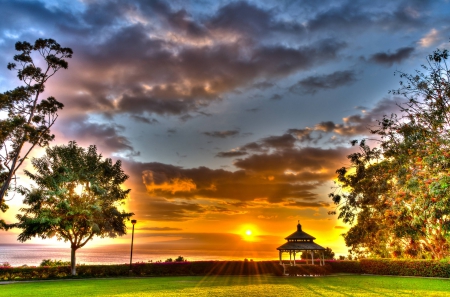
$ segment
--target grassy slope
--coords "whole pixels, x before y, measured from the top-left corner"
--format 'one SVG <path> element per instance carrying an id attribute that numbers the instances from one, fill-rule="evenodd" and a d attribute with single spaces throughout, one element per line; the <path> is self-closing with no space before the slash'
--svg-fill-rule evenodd
<path id="1" fill-rule="evenodd" d="M 43 296 L 47 297 L 58 296 L 68 297 L 73 296 L 125 296 L 130 297 L 147 296 L 262 296 L 355 296 L 448 296 L 450 292 L 450 280 L 410 278 L 375 276 L 339 276 L 308 278 L 297 277 L 245 276 L 210 276 L 208 277 L 162 277 L 135 279 L 95 279 L 64 281 L 52 281 L 25 283 L 18 283 L 0 286 L 0 296 Z"/>

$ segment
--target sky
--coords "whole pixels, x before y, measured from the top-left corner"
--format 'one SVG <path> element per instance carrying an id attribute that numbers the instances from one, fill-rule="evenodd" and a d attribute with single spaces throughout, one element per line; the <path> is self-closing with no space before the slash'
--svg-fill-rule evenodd
<path id="1" fill-rule="evenodd" d="M 403 99 L 388 92 L 399 87 L 399 72 L 414 73 L 436 48 L 449 48 L 450 3 L 446 1 L 299 0 L 231 1 L 227 0 L 169 1 L 126 0 L 122 1 L 78 0 L 50 1 L 0 0 L 0 93 L 21 85 L 15 74 L 5 68 L 15 54 L 14 45 L 17 41 L 33 41 L 39 38 L 51 38 L 74 51 L 68 70 L 62 70 L 49 80 L 43 96 L 53 96 L 65 105 L 52 129 L 57 139 L 50 145 L 61 145 L 73 140 L 83 147 L 95 144 L 104 157 L 120 160 L 129 178 L 125 185 L 132 190 L 124 206 L 138 222 L 135 231 L 135 244 L 176 249 L 218 250 L 225 249 L 250 249 L 273 252 L 273 258 L 279 257 L 275 248 L 285 243 L 284 238 L 294 232 L 299 220 L 304 231 L 316 237 L 316 242 L 342 255 L 348 254 L 341 234 L 350 228 L 327 212 L 336 209 L 328 195 L 335 190 L 336 169 L 350 165 L 346 156 L 355 151 L 349 143 L 354 139 L 371 138 L 370 131 L 384 116 L 396 112 Z M 12 223 L 23 199 L 16 194 L 9 202 L 11 209 L 3 216 Z M 128 243 L 130 234 L 121 238 L 94 240 L 92 245 Z M 0 233 L 0 243 L 15 243 L 19 230 Z M 33 243 L 58 244 L 53 240 L 41 241 L 37 239 Z M 43 150 L 35 150 L 34 156 L 42 156 Z M 29 182 L 23 176 L 21 183 Z"/>

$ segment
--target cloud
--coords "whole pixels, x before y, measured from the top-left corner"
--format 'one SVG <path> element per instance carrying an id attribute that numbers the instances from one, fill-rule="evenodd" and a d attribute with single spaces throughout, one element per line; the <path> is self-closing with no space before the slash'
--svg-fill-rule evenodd
<path id="1" fill-rule="evenodd" d="M 344 226 L 340 226 L 338 225 L 333 228 L 338 229 L 344 230 L 348 228 Z"/>
<path id="2" fill-rule="evenodd" d="M 211 137 L 220 138 L 226 138 L 232 136 L 238 135 L 239 134 L 239 130 L 225 130 L 223 131 L 218 131 L 204 132 L 203 134 Z"/>
<path id="3" fill-rule="evenodd" d="M 275 86 L 275 84 L 270 82 L 264 81 L 263 82 L 259 82 L 252 85 L 252 88 L 255 88 L 261 90 L 265 90 L 274 86 Z"/>
<path id="4" fill-rule="evenodd" d="M 356 5 L 350 1 L 345 1 L 340 3 L 336 3 L 322 10 L 316 9 L 317 13 L 310 19 L 306 21 L 306 26 L 309 31 L 313 33 L 328 32 L 345 32 L 348 34 L 366 32 L 371 29 L 384 31 L 416 28 L 420 28 L 424 23 L 427 17 L 427 13 L 420 13 L 426 11 L 431 2 L 427 1 L 422 1 L 406 2 L 400 1 L 391 6 L 375 7 L 366 2 L 360 5 Z"/>
<path id="5" fill-rule="evenodd" d="M 289 129 L 287 132 L 290 134 L 294 134 L 297 139 L 297 140 L 301 142 L 312 141 L 311 132 L 312 134 L 313 130 L 309 128 L 305 128 L 303 129 Z"/>
<path id="6" fill-rule="evenodd" d="M 364 109 L 362 114 L 351 115 L 344 118 L 342 123 L 335 123 L 332 121 L 326 121 L 316 124 L 315 130 L 329 133 L 333 132 L 342 136 L 346 136 L 367 135 L 373 127 L 377 126 L 377 120 L 381 121 L 384 116 L 389 116 L 393 113 L 400 114 L 400 109 L 397 105 L 405 101 L 399 98 L 394 98 L 392 99 L 385 99 L 381 100 L 375 105 L 373 109 L 366 111 Z"/>
<path id="7" fill-rule="evenodd" d="M 282 98 L 282 96 L 278 94 L 275 94 L 271 96 L 270 99 L 271 100 L 281 100 Z"/>
<path id="8" fill-rule="evenodd" d="M 310 76 L 297 82 L 288 89 L 292 92 L 300 92 L 307 94 L 314 94 L 320 90 L 333 89 L 347 85 L 351 85 L 357 80 L 355 72 L 350 70 L 344 71 L 337 71 L 330 74 L 318 76 Z"/>
<path id="9" fill-rule="evenodd" d="M 244 151 L 237 150 L 235 151 L 220 152 L 216 154 L 216 157 L 237 157 L 247 155 L 248 153 Z"/>
<path id="10" fill-rule="evenodd" d="M 425 47 L 430 47 L 441 39 L 439 31 L 434 28 L 433 28 L 422 38 L 421 38 L 419 42 L 420 46 Z"/>
<path id="11" fill-rule="evenodd" d="M 163 227 L 143 227 L 141 228 L 137 228 L 137 230 L 143 231 L 141 230 L 150 231 L 179 231 L 183 230 L 181 228 Z"/>
<path id="12" fill-rule="evenodd" d="M 322 201 L 314 202 L 296 201 L 290 201 L 287 203 L 282 204 L 287 207 L 302 208 L 314 208 L 329 207 L 331 203 L 327 203 Z"/>
<path id="13" fill-rule="evenodd" d="M 248 165 L 253 159 L 246 160 L 247 162 L 242 161 L 236 166 L 249 168 L 244 170 L 232 171 L 202 167 L 186 169 L 167 164 L 153 162 L 142 164 L 142 181 L 147 189 L 148 197 L 144 199 L 150 204 L 142 207 L 150 209 L 150 205 L 154 203 L 154 198 L 165 200 L 155 200 L 162 204 L 173 202 L 176 209 L 183 209 L 188 206 L 192 208 L 203 198 L 215 202 L 210 205 L 215 207 L 205 208 L 198 205 L 197 212 L 216 212 L 220 211 L 216 204 L 225 200 L 245 202 L 257 201 L 267 201 L 271 203 L 278 203 L 288 198 L 303 200 L 314 199 L 315 195 L 312 191 L 319 185 L 310 182 L 322 182 L 334 176 L 334 170 L 339 167 L 335 162 L 329 162 L 336 157 L 330 150 L 327 157 L 322 155 L 321 159 L 326 161 L 331 168 L 320 172 L 309 172 L 308 168 L 324 168 L 325 165 L 311 165 L 314 161 L 305 161 L 311 158 L 319 162 L 320 158 L 313 156 L 305 156 L 305 150 L 295 155 L 304 155 L 303 160 L 294 168 L 302 167 L 296 174 L 284 174 L 289 167 L 282 166 L 270 169 Z M 262 156 L 264 163 L 271 156 Z M 344 159 L 347 150 L 339 155 Z M 188 204 L 180 204 L 181 201 Z"/>
<path id="14" fill-rule="evenodd" d="M 383 52 L 380 52 L 372 55 L 369 60 L 370 61 L 388 66 L 392 66 L 395 63 L 400 63 L 404 60 L 409 58 L 414 51 L 414 47 L 402 47 L 404 48 L 399 48 L 396 52 L 392 54 Z"/>
<path id="15" fill-rule="evenodd" d="M 155 119 L 150 118 L 137 115 L 133 115 L 130 117 L 136 120 L 136 121 L 148 124 L 156 124 L 160 122 Z"/>
<path id="16" fill-rule="evenodd" d="M 114 123 L 103 123 L 91 122 L 85 117 L 77 117 L 73 118 L 65 118 L 62 122 L 57 124 L 63 132 L 66 139 L 83 139 L 84 142 L 91 143 L 95 143 L 102 151 L 105 150 L 112 152 L 123 152 L 127 153 L 131 156 L 137 156 L 141 152 L 135 151 L 131 143 L 128 138 L 122 135 L 125 130 L 125 127 Z"/>

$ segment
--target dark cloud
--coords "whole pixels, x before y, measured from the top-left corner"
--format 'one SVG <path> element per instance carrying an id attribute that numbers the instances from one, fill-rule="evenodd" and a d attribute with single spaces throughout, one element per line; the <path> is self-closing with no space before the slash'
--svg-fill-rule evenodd
<path id="1" fill-rule="evenodd" d="M 165 227 L 144 227 L 140 228 L 137 228 L 137 230 L 144 231 L 142 230 L 149 231 L 179 231 L 183 230 L 181 228 Z"/>
<path id="2" fill-rule="evenodd" d="M 282 98 L 282 96 L 278 94 L 275 94 L 271 96 L 270 99 L 271 100 L 281 100 Z"/>
<path id="3" fill-rule="evenodd" d="M 47 19 L 56 20 L 56 30 L 70 36 L 80 36 L 75 43 L 69 44 L 76 54 L 65 79 L 71 81 L 71 85 L 60 92 L 65 95 L 63 101 L 67 106 L 80 112 L 102 113 L 111 117 L 117 113 L 126 113 L 136 120 L 145 123 L 156 123 L 143 114 L 176 115 L 183 121 L 191 119 L 190 113 L 200 111 L 214 101 L 220 100 L 223 94 L 248 85 L 263 89 L 273 86 L 272 80 L 276 80 L 338 58 L 338 54 L 347 45 L 336 39 L 315 39 L 308 44 L 300 43 L 289 45 L 274 41 L 260 42 L 260 36 L 276 36 L 280 33 L 294 35 L 304 31 L 303 25 L 279 19 L 275 10 L 267 10 L 254 4 L 243 1 L 228 3 L 209 14 L 197 18 L 185 9 L 175 9 L 165 1 L 136 1 L 117 2 L 85 1 L 83 10 L 71 10 L 61 5 L 50 8 L 39 2 L 23 1 L 3 3 L 5 26 L 17 22 L 5 11 L 20 11 L 21 19 L 36 19 L 28 24 L 45 24 Z"/>
<path id="4" fill-rule="evenodd" d="M 397 98 L 391 99 L 384 99 L 378 102 L 374 108 L 370 110 L 363 110 L 363 114 L 351 115 L 343 119 L 343 123 L 335 123 L 331 121 L 321 122 L 315 126 L 315 130 L 322 131 L 328 133 L 333 132 L 343 136 L 350 136 L 370 134 L 370 130 L 377 125 L 377 121 L 382 120 L 384 116 L 389 116 L 393 113 L 399 113 L 400 109 L 397 104 L 401 104 L 404 100 Z"/>
<path id="5" fill-rule="evenodd" d="M 427 13 L 424 13 L 430 5 L 431 1 L 399 1 L 390 6 L 384 5 L 380 10 L 380 5 L 374 7 L 365 1 L 357 4 L 351 1 L 343 1 L 333 5 L 327 9 L 321 10 L 305 23 L 309 31 L 316 33 L 323 32 L 348 33 L 357 33 L 366 32 L 371 29 L 384 31 L 417 28 L 421 28 L 428 17 Z"/>
<path id="6" fill-rule="evenodd" d="M 252 87 L 260 90 L 265 90 L 274 86 L 276 85 L 274 83 L 270 83 L 270 82 L 265 81 L 263 82 L 259 82 L 252 85 Z"/>
<path id="7" fill-rule="evenodd" d="M 287 207 L 302 208 L 314 208 L 329 207 L 330 205 L 331 204 L 321 201 L 317 202 L 313 202 L 295 201 L 290 201 L 290 202 L 283 204 L 283 205 Z"/>
<path id="8" fill-rule="evenodd" d="M 268 173 L 283 172 L 290 170 L 294 172 L 329 172 L 328 168 L 339 168 L 339 163 L 346 158 L 347 150 L 345 149 L 325 149 L 309 147 L 299 149 L 280 151 L 270 154 L 255 154 L 243 159 L 239 159 L 233 164 L 239 168 L 248 171 L 264 172 Z M 333 173 L 324 173 L 323 178 L 329 178 L 334 175 L 334 170 Z"/>
<path id="9" fill-rule="evenodd" d="M 349 85 L 353 84 L 357 80 L 356 73 L 350 70 L 344 71 L 337 71 L 333 73 L 325 75 L 317 76 L 311 76 L 301 80 L 296 83 L 288 89 L 292 92 L 296 92 L 300 91 L 306 94 L 315 94 L 318 90 L 334 89 L 342 86 Z"/>
<path id="10" fill-rule="evenodd" d="M 198 203 L 185 202 L 185 201 L 178 202 L 174 202 L 168 201 L 164 199 L 157 199 L 146 196 L 144 202 L 142 196 L 139 202 L 135 204 L 141 212 L 145 213 L 144 217 L 148 220 L 157 221 L 184 221 L 193 219 L 206 212 L 205 207 Z"/>
<path id="11" fill-rule="evenodd" d="M 342 229 L 340 230 L 344 229 L 348 229 L 344 226 L 336 226 L 333 228 L 338 229 Z"/>
<path id="12" fill-rule="evenodd" d="M 111 152 L 125 152 L 132 156 L 137 156 L 141 153 L 135 151 L 130 141 L 123 134 L 125 130 L 125 127 L 112 123 L 100 123 L 90 122 L 85 118 L 69 118 L 64 120 L 61 127 L 64 132 L 64 136 L 69 139 L 83 139 L 84 142 L 97 145 L 102 150 L 107 150 Z"/>
<path id="13" fill-rule="evenodd" d="M 290 74 L 336 58 L 338 53 L 346 44 L 329 39 L 322 40 L 307 46 L 289 47 L 277 44 L 261 46 L 257 44 L 243 42 L 223 43 L 202 46 L 194 48 L 183 44 L 178 44 L 165 40 L 149 37 L 146 27 L 138 24 L 121 29 L 110 36 L 104 43 L 97 45 L 95 51 L 89 48 L 82 50 L 83 60 L 89 64 L 88 71 L 76 71 L 84 74 L 73 79 L 75 85 L 79 84 L 88 89 L 92 107 L 107 107 L 115 112 L 125 112 L 139 115 L 145 112 L 158 114 L 179 115 L 198 110 L 219 99 L 221 94 L 252 83 L 258 78 L 265 77 L 279 78 Z M 116 107 L 106 105 L 104 101 L 113 93 L 117 99 Z"/>
<path id="14" fill-rule="evenodd" d="M 235 136 L 239 134 L 239 130 L 226 130 L 224 131 L 218 131 L 204 132 L 203 134 L 211 137 L 220 138 L 226 138 L 231 136 Z"/>
<path id="15" fill-rule="evenodd" d="M 281 149 L 286 149 L 291 148 L 295 145 L 296 138 L 291 135 L 291 134 L 288 133 L 280 136 L 272 136 L 264 138 L 261 141 L 262 145 L 263 145 L 270 148 Z"/>
<path id="16" fill-rule="evenodd" d="M 225 30 L 235 32 L 240 34 L 244 31 L 247 35 L 254 36 L 258 36 L 266 34 L 270 30 L 270 26 L 273 21 L 270 12 L 248 3 L 244 1 L 240 1 L 236 2 L 233 2 L 220 8 L 216 15 L 210 20 L 211 28 Z"/>
<path id="17" fill-rule="evenodd" d="M 148 124 L 155 124 L 160 123 L 155 119 L 154 119 L 137 115 L 131 115 L 131 118 L 135 119 L 136 121 Z"/>
<path id="18" fill-rule="evenodd" d="M 305 142 L 312 141 L 311 132 L 312 134 L 313 130 L 309 128 L 304 128 L 306 129 L 289 129 L 287 132 L 296 136 L 297 140 L 301 142 Z"/>
<path id="19" fill-rule="evenodd" d="M 220 152 L 216 154 L 216 157 L 238 157 L 243 156 L 248 154 L 247 152 L 243 151 L 229 151 L 227 152 Z"/>
<path id="20" fill-rule="evenodd" d="M 255 170 L 241 170 L 233 172 L 220 169 L 216 170 L 203 167 L 185 169 L 171 165 L 156 163 L 149 163 L 144 165 L 143 177 L 142 177 L 150 196 L 157 197 L 165 197 L 165 199 L 180 199 L 197 200 L 201 198 L 206 199 L 221 199 L 235 200 L 245 202 L 253 201 L 256 199 L 265 199 L 270 202 L 274 203 L 282 201 L 287 198 L 298 199 L 309 199 L 315 195 L 311 192 L 317 186 L 306 182 L 306 175 L 292 176 L 284 174 L 285 167 L 281 173 L 277 167 L 272 175 L 267 175 L 258 168 Z M 197 211 L 213 211 L 217 212 L 217 209 L 197 209 Z M 180 205 L 176 204 L 175 208 L 183 208 L 187 205 Z M 322 179 L 330 178 L 327 173 Z M 316 175 L 315 178 L 321 179 L 321 177 Z M 150 200 L 150 204 L 155 203 Z M 150 209 L 150 205 L 145 207 Z"/>
<path id="21" fill-rule="evenodd" d="M 388 66 L 392 66 L 395 63 L 400 63 L 404 60 L 409 58 L 414 51 L 414 47 L 402 47 L 404 48 L 399 48 L 396 52 L 392 54 L 383 52 L 380 52 L 372 55 L 369 60 L 370 61 Z"/>

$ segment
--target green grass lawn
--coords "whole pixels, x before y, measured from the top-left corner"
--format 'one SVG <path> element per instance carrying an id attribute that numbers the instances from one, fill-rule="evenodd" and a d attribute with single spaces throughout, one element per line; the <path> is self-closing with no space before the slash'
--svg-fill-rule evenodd
<path id="1" fill-rule="evenodd" d="M 28 283 L 22 282 L 0 286 L 0 296 L 43 296 L 47 297 L 58 296 L 68 297 L 73 296 L 125 296 L 129 297 L 146 296 L 242 296 L 246 297 L 255 296 L 422 296 L 450 296 L 450 280 L 414 278 L 407 278 L 383 276 L 348 276 L 308 277 L 243 276 L 173 277 L 157 277 L 133 279 L 96 279 L 74 280 L 41 281 Z"/>

